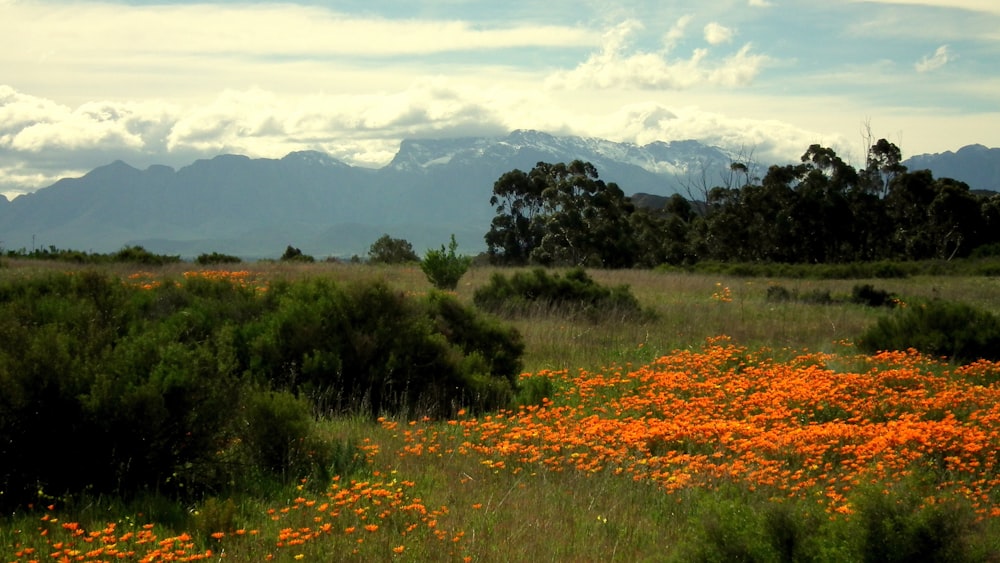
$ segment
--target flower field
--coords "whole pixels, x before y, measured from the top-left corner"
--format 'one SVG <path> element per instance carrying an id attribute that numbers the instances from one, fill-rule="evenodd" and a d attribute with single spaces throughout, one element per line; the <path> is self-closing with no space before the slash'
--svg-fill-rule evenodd
<path id="1" fill-rule="evenodd" d="M 226 558 L 265 560 L 326 560 L 333 552 L 352 560 L 492 560 L 473 535 L 503 503 L 494 489 L 481 488 L 488 479 L 523 486 L 548 477 L 572 475 L 577 487 L 589 481 L 647 488 L 647 494 L 682 500 L 687 492 L 735 486 L 775 502 L 808 503 L 824 513 L 828 521 L 846 526 L 858 517 L 856 490 L 874 487 L 885 492 L 917 476 L 923 484 L 917 510 L 957 502 L 969 508 L 979 526 L 999 518 L 997 456 L 1000 446 L 1000 365 L 984 361 L 959 368 L 911 351 L 864 356 L 803 352 L 777 362 L 768 350 L 751 351 L 718 336 L 698 350 L 677 350 L 645 365 L 612 367 L 600 372 L 558 370 L 523 374 L 523 379 L 548 378 L 555 391 L 540 404 L 473 418 L 461 410 L 457 419 L 445 421 L 380 419 L 360 444 L 364 476 L 335 476 L 329 484 L 302 483 L 297 497 L 259 510 L 256 527 L 166 533 L 152 524 L 110 522 L 90 530 L 79 523 L 58 521 L 59 506 L 46 510 L 34 529 L 18 530 L 10 561 L 188 561 Z M 426 468 L 437 466 L 451 484 L 438 487 Z M 434 504 L 423 496 L 440 498 L 449 486 L 452 504 Z M 591 526 L 607 525 L 607 517 L 597 514 Z"/>

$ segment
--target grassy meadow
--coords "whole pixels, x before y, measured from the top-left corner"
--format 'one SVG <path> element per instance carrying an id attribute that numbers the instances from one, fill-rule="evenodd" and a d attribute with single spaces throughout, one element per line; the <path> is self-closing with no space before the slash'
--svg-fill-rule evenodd
<path id="1" fill-rule="evenodd" d="M 627 285 L 652 316 L 646 320 L 568 318 L 545 310 L 506 320 L 521 332 L 525 345 L 520 408 L 477 415 L 461 410 L 450 420 L 383 418 L 344 415 L 315 421 L 317 434 L 335 447 L 334 464 L 324 480 L 312 475 L 286 483 L 262 481 L 254 494 L 210 496 L 182 504 L 152 493 L 126 501 L 100 496 L 66 498 L 40 494 L 37 502 L 0 517 L 0 561 L 598 561 L 999 561 L 1000 541 L 1000 364 L 979 362 L 962 367 L 907 351 L 864 356 L 853 347 L 853 339 L 891 310 L 843 302 L 858 283 L 869 283 L 898 297 L 902 304 L 937 298 L 964 302 L 1000 314 L 1000 279 L 950 276 L 867 280 L 762 279 L 644 270 L 588 271 L 602 285 Z M 258 282 L 324 277 L 343 282 L 379 279 L 405 295 L 423 295 L 433 290 L 418 267 L 264 262 L 232 265 L 233 280 Z M 184 278 L 186 271 L 211 276 L 216 269 L 174 264 L 139 271 L 123 264 L 101 267 L 137 284 Z M 0 280 L 74 269 L 63 263 L 6 260 Z M 454 293 L 465 304 L 500 269 L 471 268 Z M 775 285 L 801 296 L 829 295 L 832 299 L 768 299 Z"/>

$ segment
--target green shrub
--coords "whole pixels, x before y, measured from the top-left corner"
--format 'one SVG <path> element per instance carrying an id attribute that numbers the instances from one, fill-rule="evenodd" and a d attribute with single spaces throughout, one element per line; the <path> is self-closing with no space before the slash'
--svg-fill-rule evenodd
<path id="1" fill-rule="evenodd" d="M 387 264 L 394 264 L 415 263 L 421 260 L 413 250 L 412 244 L 404 239 L 393 238 L 386 234 L 373 243 L 370 247 L 368 253 L 368 259 L 370 263 Z"/>
<path id="2" fill-rule="evenodd" d="M 243 408 L 242 433 L 242 443 L 249 453 L 254 466 L 281 475 L 291 472 L 302 472 L 308 465 L 306 443 L 312 427 L 311 406 L 288 391 L 256 391 L 248 394 Z"/>
<path id="3" fill-rule="evenodd" d="M 422 299 L 411 298 L 381 282 L 358 283 L 342 287 L 328 280 L 312 279 L 282 287 L 272 287 L 268 296 L 276 301 L 274 310 L 243 327 L 241 339 L 248 343 L 249 371 L 274 386 L 306 393 L 320 410 L 365 412 L 373 416 L 419 411 L 434 416 L 446 416 L 464 399 L 483 396 L 482 384 L 492 390 L 494 382 L 511 393 L 518 373 L 523 346 L 517 331 L 496 324 L 447 296 L 434 293 Z M 503 392 L 482 405 L 484 409 L 504 406 Z"/>
<path id="4" fill-rule="evenodd" d="M 468 269 L 472 261 L 472 257 L 456 255 L 457 245 L 454 235 L 452 235 L 447 251 L 443 245 L 439 250 L 428 250 L 420 265 L 422 270 L 434 287 L 444 290 L 454 290 L 457 286 L 458 282 Z"/>
<path id="5" fill-rule="evenodd" d="M 913 348 L 925 354 L 936 356 L 944 356 L 961 363 L 981 359 L 1000 360 L 1000 318 L 986 311 L 982 311 L 963 303 L 934 300 L 900 309 L 896 315 L 881 318 L 856 341 L 860 349 L 869 353 L 885 350 L 902 350 Z"/>
<path id="6" fill-rule="evenodd" d="M 766 300 L 769 302 L 786 302 L 793 299 L 793 293 L 784 286 L 777 284 L 768 285 L 766 293 Z"/>
<path id="7" fill-rule="evenodd" d="M 202 253 L 196 258 L 195 262 L 200 265 L 231 264 L 241 263 L 242 259 L 236 256 L 229 255 L 216 252 L 212 252 L 211 254 Z"/>
<path id="8" fill-rule="evenodd" d="M 498 273 L 493 275 L 489 283 L 474 292 L 474 303 L 482 309 L 503 315 L 521 315 L 540 312 L 551 312 L 572 316 L 580 315 L 593 320 L 614 317 L 625 319 L 642 319 L 646 314 L 627 286 L 610 288 L 602 286 L 589 277 L 583 269 L 571 269 L 563 275 L 555 274 L 550 276 L 544 269 L 538 268 L 528 272 L 518 272 L 508 278 Z"/>
<path id="9" fill-rule="evenodd" d="M 464 406 L 487 410 L 509 406 L 515 390 L 523 346 L 519 334 L 442 293 L 414 299 L 380 281 L 342 286 L 323 279 L 273 283 L 265 294 L 225 281 L 193 277 L 179 284 L 169 280 L 147 290 L 111 275 L 83 271 L 0 280 L 0 460 L 0 508 L 36 502 L 39 496 L 111 493 L 124 497 L 151 490 L 191 498 L 225 489 L 251 486 L 253 476 L 282 478 L 327 472 L 339 465 L 351 466 L 354 453 L 339 450 L 313 436 L 313 415 L 341 411 L 363 412 L 372 417 L 387 414 L 447 416 Z"/>
<path id="10" fill-rule="evenodd" d="M 148 251 L 142 246 L 134 245 L 136 246 L 126 246 L 111 256 L 112 261 L 135 263 L 145 265 L 160 265 L 180 262 L 180 257 L 154 254 Z"/>
<path id="11" fill-rule="evenodd" d="M 298 248 L 288 245 L 284 253 L 280 258 L 281 261 L 287 261 L 311 263 L 315 262 L 315 258 L 313 256 L 305 254 Z"/>
<path id="12" fill-rule="evenodd" d="M 864 487 L 851 497 L 857 513 L 851 522 L 848 536 L 860 561 L 885 563 L 915 561 L 989 561 L 985 554 L 977 554 L 982 545 L 981 530 L 975 512 L 966 502 L 952 498 L 919 481 L 918 477 L 912 477 L 902 482 L 886 487 L 882 484 Z M 926 503 L 923 493 L 937 497 L 937 502 Z"/>
<path id="13" fill-rule="evenodd" d="M 895 301 L 893 295 L 886 291 L 877 289 L 871 284 L 865 284 L 861 285 L 855 285 L 852 289 L 851 301 L 855 303 L 873 307 L 887 306 L 891 307 L 895 305 Z"/>

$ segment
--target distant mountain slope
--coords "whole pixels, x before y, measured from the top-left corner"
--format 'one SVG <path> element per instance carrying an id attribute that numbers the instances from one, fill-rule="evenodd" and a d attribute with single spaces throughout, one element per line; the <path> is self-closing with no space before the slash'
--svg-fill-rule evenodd
<path id="1" fill-rule="evenodd" d="M 378 170 L 353 167 L 320 152 L 294 152 L 281 159 L 256 159 L 235 155 L 222 155 L 175 170 L 162 165 L 139 170 L 119 161 L 98 168 L 79 178 L 65 179 L 31 194 L 0 202 L 0 243 L 7 249 L 49 246 L 99 252 L 112 252 L 127 244 L 141 244 L 151 251 L 192 257 L 203 252 L 217 251 L 248 257 L 277 257 L 289 243 L 316 257 L 362 255 L 383 232 L 411 241 L 418 252 L 443 244 L 453 232 L 463 252 L 472 253 L 485 249 L 483 237 L 494 214 L 489 201 L 493 184 L 500 175 L 517 167 L 526 171 L 540 161 L 563 162 L 579 159 L 594 163 L 604 181 L 617 182 L 626 193 L 673 194 L 694 177 L 721 178 L 730 161 L 725 151 L 693 141 L 659 142 L 643 146 L 581 137 L 558 137 L 534 131 L 516 131 L 504 137 L 405 141 L 390 164 Z"/>
<path id="2" fill-rule="evenodd" d="M 1000 148 L 988 148 L 982 145 L 976 144 L 963 147 L 955 152 L 948 151 L 943 153 L 918 155 L 905 160 L 902 163 L 911 170 L 919 170 L 926 169 L 931 170 L 935 177 L 949 177 L 965 182 L 973 189 L 1000 191 Z"/>

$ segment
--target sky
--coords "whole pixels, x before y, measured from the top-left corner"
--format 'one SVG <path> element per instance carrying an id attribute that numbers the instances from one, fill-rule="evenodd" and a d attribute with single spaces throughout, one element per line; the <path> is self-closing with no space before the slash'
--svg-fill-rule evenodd
<path id="1" fill-rule="evenodd" d="M 796 160 L 813 142 L 828 146 L 854 165 L 863 165 L 867 139 L 885 138 L 897 144 L 906 156 L 955 150 L 971 143 L 1000 147 L 1000 2 L 993 0 L 677 0 L 414 1 L 264 2 L 217 0 L 176 2 L 61 0 L 0 0 L 0 192 L 9 199 L 119 159 L 139 168 L 159 163 L 179 167 L 226 152 L 277 159 L 294 150 L 320 150 L 353 165 L 379 167 L 389 163 L 403 139 L 504 135 L 517 128 L 637 143 L 693 139 L 752 156 L 763 165 Z"/>

